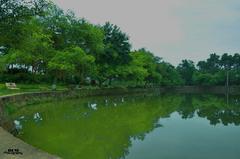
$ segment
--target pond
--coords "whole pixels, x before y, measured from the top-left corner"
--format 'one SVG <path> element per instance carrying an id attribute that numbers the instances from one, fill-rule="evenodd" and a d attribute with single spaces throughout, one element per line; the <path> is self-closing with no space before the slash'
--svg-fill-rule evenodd
<path id="1" fill-rule="evenodd" d="M 82 99 L 77 99 L 65 100 L 26 106 L 11 115 L 16 127 L 19 132 L 17 136 L 24 141 L 38 148 L 66 159 L 158 159 L 227 159 L 240 159 L 240 96 L 235 96 L 225 97 L 224 95 L 178 94 L 173 95 L 164 94 L 147 96 L 143 95 L 129 96 L 117 96 L 93 97 Z"/>

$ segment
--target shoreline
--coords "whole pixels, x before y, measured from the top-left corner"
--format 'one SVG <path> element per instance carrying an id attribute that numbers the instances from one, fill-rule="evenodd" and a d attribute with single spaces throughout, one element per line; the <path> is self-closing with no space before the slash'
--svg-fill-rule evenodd
<path id="1" fill-rule="evenodd" d="M 13 156 L 19 159 L 31 159 L 34 155 L 34 159 L 38 154 L 37 158 L 42 158 L 52 159 L 60 158 L 53 155 L 51 155 L 46 152 L 39 150 L 19 139 L 14 136 L 10 133 L 12 125 L 4 124 L 8 122 L 5 118 L 4 109 L 10 104 L 14 105 L 14 107 L 19 108 L 26 105 L 31 104 L 42 102 L 46 102 L 50 101 L 54 99 L 70 99 L 88 97 L 93 96 L 116 95 L 144 94 L 155 93 L 159 94 L 164 93 L 174 93 L 187 94 L 191 93 L 196 94 L 202 93 L 213 94 L 226 94 L 227 92 L 225 86 L 204 87 L 198 86 L 179 86 L 177 87 L 166 87 L 144 88 L 118 88 L 96 89 L 97 90 L 90 89 L 86 89 L 70 91 L 58 91 L 36 92 L 32 92 L 12 94 L 3 96 L 0 96 L 0 137 L 3 141 L 0 147 L 0 153 L 5 151 L 13 146 L 16 148 L 17 147 L 24 152 L 25 155 L 21 155 Z M 240 94 L 240 86 L 235 86 L 233 87 L 229 87 L 228 92 L 229 94 L 238 95 Z M 0 154 L 0 158 L 9 159 L 13 157 L 12 155 Z"/>

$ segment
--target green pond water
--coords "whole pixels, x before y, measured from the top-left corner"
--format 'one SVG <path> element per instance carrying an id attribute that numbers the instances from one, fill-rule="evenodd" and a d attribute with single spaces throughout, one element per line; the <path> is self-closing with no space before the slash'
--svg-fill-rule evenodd
<path id="1" fill-rule="evenodd" d="M 19 132 L 18 137 L 28 143 L 49 153 L 57 155 L 65 159 L 166 159 L 240 159 L 240 96 L 232 96 L 229 97 L 212 95 L 170 95 L 147 96 L 141 95 L 136 96 L 92 97 L 91 98 L 53 101 L 54 102 L 26 106 L 11 115 Z"/>

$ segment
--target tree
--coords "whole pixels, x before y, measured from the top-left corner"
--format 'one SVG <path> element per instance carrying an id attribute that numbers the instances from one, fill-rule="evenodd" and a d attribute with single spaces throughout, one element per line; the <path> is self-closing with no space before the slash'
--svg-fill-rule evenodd
<path id="1" fill-rule="evenodd" d="M 226 74 L 226 84 L 227 90 L 228 92 L 229 82 L 229 72 L 232 68 L 234 60 L 231 58 L 233 58 L 232 55 L 229 55 L 226 53 L 222 55 L 220 63 L 223 69 L 225 70 Z"/>
<path id="2" fill-rule="evenodd" d="M 166 62 L 163 61 L 157 64 L 157 73 L 158 71 L 161 75 L 162 76 L 161 85 L 167 86 L 171 85 L 175 86 L 173 85 L 181 85 L 183 82 L 181 78 L 181 76 L 174 66 Z"/>
<path id="3" fill-rule="evenodd" d="M 52 36 L 53 45 L 56 50 L 63 50 L 67 48 L 76 46 L 80 47 L 87 53 L 94 55 L 103 50 L 104 45 L 103 44 L 104 34 L 102 29 L 98 26 L 93 25 L 89 23 L 84 19 L 78 18 L 75 16 L 73 12 L 69 11 L 66 13 L 55 5 L 49 5 L 48 9 L 46 13 L 46 16 L 40 19 L 40 20 L 43 24 L 47 30 Z"/>
<path id="4" fill-rule="evenodd" d="M 130 45 L 128 36 L 124 33 L 122 32 L 118 26 L 111 24 L 108 22 L 102 27 L 104 31 L 104 42 L 105 48 L 102 60 L 104 60 L 103 63 L 108 63 L 112 65 L 121 64 L 127 64 L 129 63 L 131 59 L 129 53 L 130 53 L 131 45 Z"/>
<path id="5" fill-rule="evenodd" d="M 150 52 L 145 50 L 145 49 L 141 49 L 130 53 L 132 60 L 130 63 L 129 72 L 130 79 L 134 79 L 139 83 L 152 84 L 160 84 L 160 82 L 162 78 L 161 74 L 158 71 L 157 73 L 157 68 L 156 57 Z"/>
<path id="6" fill-rule="evenodd" d="M 232 69 L 232 68 L 234 64 L 234 60 L 232 55 L 227 55 L 229 54 L 225 53 L 221 56 L 220 64 L 221 66 L 224 70 L 228 70 Z"/>
<path id="7" fill-rule="evenodd" d="M 6 56 L 6 59 L 9 66 L 23 67 L 30 71 L 31 68 L 31 73 L 41 73 L 46 72 L 46 69 L 48 61 L 52 55 L 51 55 L 53 51 L 52 48 L 52 43 L 50 39 L 50 35 L 44 33 L 43 28 L 38 22 L 36 19 L 32 19 L 29 23 L 24 25 L 23 29 L 25 35 L 23 41 L 19 42 L 21 44 L 16 48 L 11 48 Z"/>
<path id="8" fill-rule="evenodd" d="M 131 56 L 129 55 L 131 47 L 128 36 L 124 33 L 122 32 L 118 26 L 108 23 L 106 23 L 102 28 L 104 32 L 104 41 L 103 39 L 104 46 L 104 50 L 98 54 L 96 55 L 97 71 L 97 78 L 99 82 L 100 86 L 101 84 L 108 80 L 108 84 L 111 85 L 112 80 L 116 79 L 120 76 L 119 71 L 118 71 L 121 66 L 129 64 L 131 60 Z"/>
<path id="9" fill-rule="evenodd" d="M 91 70 L 94 63 L 95 58 L 93 56 L 89 55 L 86 54 L 82 49 L 78 47 L 73 47 L 75 48 L 70 48 L 66 50 L 61 52 L 59 51 L 57 51 L 55 55 L 48 64 L 48 67 L 52 73 L 56 76 L 57 76 L 57 79 L 64 80 L 68 77 L 72 78 L 78 83 L 84 83 L 84 81 L 87 75 L 91 75 Z"/>
<path id="10" fill-rule="evenodd" d="M 14 0 L 1 0 L 0 3 L 0 46 L 3 46 L 7 48 L 5 51 L 8 51 L 8 49 L 13 48 L 21 41 L 24 36 L 24 34 L 22 34 L 22 26 L 30 19 L 34 16 L 38 15 L 42 15 L 44 12 L 45 7 L 47 6 L 48 2 L 44 0 L 30 0 L 32 1 L 24 0 L 20 1 Z"/>
<path id="11" fill-rule="evenodd" d="M 220 56 L 218 54 L 217 56 L 214 52 L 214 54 L 210 54 L 210 58 L 207 59 L 207 63 L 208 67 L 210 73 L 213 73 L 218 71 L 220 67 L 220 58 L 219 60 Z"/>
<path id="12" fill-rule="evenodd" d="M 197 65 L 199 69 L 201 72 L 210 73 L 216 73 L 220 68 L 220 56 L 218 56 L 218 55 L 214 53 L 209 55 L 211 56 L 205 61 L 199 61 Z"/>
<path id="13" fill-rule="evenodd" d="M 40 15 L 44 13 L 44 10 L 48 4 L 49 3 L 45 0 L 30 0 L 32 1 L 24 0 L 19 1 L 15 0 L 1 0 L 0 3 L 0 19 L 1 23 L 14 22 L 14 23 L 23 18 L 31 17 L 35 15 Z"/>
<path id="14" fill-rule="evenodd" d="M 184 81 L 185 84 L 188 85 L 192 85 L 193 83 L 193 75 L 196 69 L 193 61 L 189 60 L 182 60 L 182 62 L 178 65 L 177 69 L 181 76 Z"/>
<path id="15" fill-rule="evenodd" d="M 240 54 L 236 53 L 235 53 L 233 57 L 233 61 L 234 65 L 233 63 L 234 69 L 239 70 L 240 70 Z"/>

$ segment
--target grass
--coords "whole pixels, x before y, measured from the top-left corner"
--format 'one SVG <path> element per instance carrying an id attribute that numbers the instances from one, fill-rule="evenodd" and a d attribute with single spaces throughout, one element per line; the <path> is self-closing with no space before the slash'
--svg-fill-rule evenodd
<path id="1" fill-rule="evenodd" d="M 18 89 L 8 89 L 5 85 L 5 83 L 0 83 L 0 96 L 9 95 L 19 93 L 33 92 L 50 91 L 52 90 L 52 85 L 50 84 L 22 84 L 16 83 Z M 126 88 L 130 86 L 135 87 L 137 86 L 136 83 L 122 82 L 114 82 L 113 80 L 112 86 L 104 87 L 105 88 Z M 70 86 L 74 87 L 73 88 L 77 86 L 75 85 L 64 85 L 58 84 L 56 89 L 59 90 L 66 90 L 70 88 L 71 90 Z M 81 89 L 98 89 L 101 87 L 95 86 L 90 86 L 84 85 L 86 86 L 81 86 L 80 90 Z"/>
<path id="2" fill-rule="evenodd" d="M 19 89 L 15 89 L 13 90 L 9 89 L 4 85 L 6 84 L 0 83 L 0 96 L 8 95 L 13 94 L 19 93 L 32 92 L 50 91 L 52 90 L 50 84 L 16 84 Z M 57 88 L 57 90 L 63 90 L 67 89 L 67 87 L 62 85 L 58 85 Z"/>

